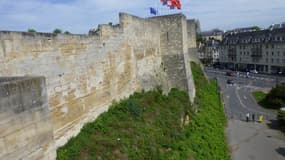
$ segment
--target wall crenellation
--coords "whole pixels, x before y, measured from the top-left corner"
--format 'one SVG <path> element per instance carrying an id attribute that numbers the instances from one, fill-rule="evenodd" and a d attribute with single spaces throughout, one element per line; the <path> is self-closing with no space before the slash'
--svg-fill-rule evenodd
<path id="1" fill-rule="evenodd" d="M 10 158 L 7 153 L 0 152 L 0 159 L 5 156 L 7 160 L 17 157 L 35 157 L 42 157 L 53 160 L 56 148 L 63 145 L 72 137 L 77 135 L 84 124 L 93 120 L 103 112 L 107 111 L 109 106 L 113 100 L 119 100 L 127 97 L 136 91 L 146 90 L 150 90 L 160 85 L 166 94 L 170 89 L 175 87 L 189 91 L 190 98 L 192 101 L 195 95 L 195 90 L 190 68 L 190 63 L 191 59 L 188 52 L 189 36 L 187 36 L 188 26 L 185 15 L 179 14 L 144 19 L 124 13 L 119 13 L 120 23 L 116 25 L 111 24 L 99 25 L 97 29 L 90 30 L 89 35 L 70 35 L 46 33 L 34 33 L 20 32 L 0 31 L 0 76 L 7 78 L 5 80 L 0 78 L 0 86 L 14 81 L 14 76 L 25 76 L 32 77 L 40 75 L 44 77 L 45 81 L 44 85 L 33 90 L 28 90 L 29 95 L 33 95 L 33 92 L 38 93 L 39 90 L 47 95 L 46 103 L 41 103 L 45 106 L 42 113 L 50 116 L 42 116 L 50 124 L 50 129 L 42 131 L 43 134 L 51 136 L 50 142 L 42 144 L 48 145 L 48 150 L 44 152 L 42 151 L 36 154 L 31 152 L 22 154 L 16 150 L 19 149 L 16 142 L 9 155 L 14 155 Z M 28 97 L 18 97 L 24 101 L 18 101 L 19 105 L 28 104 L 27 107 L 23 107 L 24 110 L 33 110 Z M 0 96 L 0 108 L 7 109 L 8 105 L 4 102 L 4 98 Z M 19 126 L 23 132 L 18 138 L 25 138 L 25 126 Z M 34 143 L 30 143 L 31 149 L 37 148 Z M 0 138 L 0 151 L 3 146 L 1 136 Z M 20 79 L 18 84 L 23 83 L 24 79 Z M 0 130 L 6 128 L 0 125 Z M 16 112 L 15 117 L 20 116 Z M 9 122 L 5 124 L 11 124 L 15 122 Z M 26 86 L 33 86 L 30 83 Z M 2 115 L 7 115 L 5 111 Z M 34 123 L 33 119 L 29 122 Z M 40 97 L 36 95 L 33 97 Z"/>

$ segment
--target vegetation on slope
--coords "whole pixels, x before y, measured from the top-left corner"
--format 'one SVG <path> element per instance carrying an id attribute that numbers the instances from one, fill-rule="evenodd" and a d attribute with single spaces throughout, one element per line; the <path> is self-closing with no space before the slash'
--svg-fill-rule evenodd
<path id="1" fill-rule="evenodd" d="M 57 160 L 88 159 L 124 159 L 139 160 L 143 159 L 164 160 L 189 160 L 193 159 L 202 160 L 229 160 L 229 156 L 225 138 L 224 129 L 226 121 L 216 81 L 209 82 L 205 78 L 199 65 L 191 63 L 197 91 L 197 96 L 195 102 L 199 109 L 197 113 L 191 112 L 191 107 L 187 93 L 176 89 L 172 89 L 168 96 L 162 95 L 161 90 L 152 91 L 144 93 L 136 93 L 128 99 L 112 105 L 109 111 L 103 114 L 94 122 L 85 125 L 79 135 L 72 139 L 63 147 L 57 151 Z M 185 125 L 186 117 L 190 117 L 190 123 Z"/>
<path id="2" fill-rule="evenodd" d="M 279 124 L 281 131 L 285 132 L 285 110 L 283 109 L 282 109 L 278 112 L 277 117 L 277 118 L 279 122 Z"/>
<path id="3" fill-rule="evenodd" d="M 181 118 L 189 112 L 191 106 L 186 92 L 173 89 L 168 96 L 163 95 L 159 90 L 142 93 L 136 93 L 127 99 L 112 105 L 109 111 L 103 114 L 94 122 L 87 124 L 76 138 L 72 138 L 65 146 L 59 149 L 57 153 L 58 155 L 57 159 L 64 160 L 79 159 L 77 160 L 90 159 L 130 159 L 134 160 L 151 159 L 172 159 L 177 159 L 171 149 L 176 142 L 184 137 Z"/>
<path id="4" fill-rule="evenodd" d="M 229 160 L 230 158 L 226 141 L 225 136 L 224 129 L 226 125 L 226 118 L 224 112 L 223 104 L 221 103 L 221 99 L 217 83 L 216 81 L 212 81 L 208 82 L 205 77 L 199 65 L 191 62 L 191 66 L 194 78 L 196 89 L 196 95 L 195 102 L 198 107 L 198 113 L 192 117 L 191 122 L 188 127 L 186 135 L 191 149 L 194 153 L 194 158 L 198 160 Z"/>

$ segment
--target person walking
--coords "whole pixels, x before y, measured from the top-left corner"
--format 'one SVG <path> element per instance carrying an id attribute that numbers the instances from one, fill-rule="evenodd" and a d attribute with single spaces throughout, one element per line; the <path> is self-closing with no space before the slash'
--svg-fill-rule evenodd
<path id="1" fill-rule="evenodd" d="M 246 115 L 246 121 L 249 122 L 249 120 L 250 114 L 248 112 Z"/>

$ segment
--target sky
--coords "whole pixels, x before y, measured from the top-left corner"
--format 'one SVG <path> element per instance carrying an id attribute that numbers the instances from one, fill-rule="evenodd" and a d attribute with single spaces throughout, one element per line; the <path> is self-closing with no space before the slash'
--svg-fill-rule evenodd
<path id="1" fill-rule="evenodd" d="M 166 7 L 162 6 L 159 0 L 0 0 L 0 30 L 25 31 L 29 29 L 34 29 L 39 32 L 52 32 L 55 28 L 59 28 L 65 31 L 82 34 L 88 33 L 89 29 L 96 28 L 98 24 L 105 24 L 111 22 L 114 24 L 118 23 L 118 12 L 124 12 L 143 17 L 149 17 L 149 7 L 157 8 L 161 14 L 167 14 L 183 12 L 189 19 L 195 18 L 200 20 L 201 28 L 203 31 L 215 28 L 219 28 L 223 30 L 252 26 L 268 27 L 268 25 L 285 22 L 285 0 L 181 0 L 182 6 L 182 10 L 173 10 L 169 11 Z"/>

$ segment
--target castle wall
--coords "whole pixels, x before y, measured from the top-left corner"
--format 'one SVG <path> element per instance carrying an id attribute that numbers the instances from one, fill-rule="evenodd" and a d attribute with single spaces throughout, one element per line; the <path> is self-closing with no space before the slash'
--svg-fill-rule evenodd
<path id="1" fill-rule="evenodd" d="M 63 145 L 72 137 L 78 134 L 84 124 L 95 119 L 99 115 L 103 112 L 107 111 L 109 106 L 113 100 L 119 100 L 127 97 L 136 91 L 149 90 L 160 85 L 166 93 L 173 87 L 190 91 L 190 99 L 193 100 L 195 94 L 191 72 L 188 53 L 188 47 L 187 26 L 186 17 L 182 14 L 145 19 L 122 13 L 120 13 L 120 25 L 99 25 L 98 30 L 94 30 L 91 35 L 73 35 L 38 33 L 15 32 L 3 31 L 0 32 L 0 76 L 27 76 L 38 75 L 46 77 L 46 90 L 48 97 L 48 109 L 50 113 L 51 121 L 50 125 L 53 133 L 52 147 L 49 148 L 51 153 L 55 153 L 56 148 Z"/>
<path id="2" fill-rule="evenodd" d="M 127 97 L 135 91 L 143 89 L 150 89 L 159 84 L 160 64 L 161 58 L 159 54 L 159 27 L 154 23 L 132 16 L 125 14 L 121 14 L 120 17 L 123 31 L 114 32 L 109 26 L 103 27 L 101 36 L 71 35 L 62 35 L 13 32 L 0 32 L 0 58 L 1 60 L 0 75 L 5 76 L 38 75 L 45 76 L 47 80 L 47 91 L 49 99 L 49 105 L 52 117 L 56 145 L 59 146 L 63 144 L 72 136 L 76 135 L 84 123 L 93 119 L 101 113 L 107 110 L 112 101 Z"/>
<path id="3" fill-rule="evenodd" d="M 195 48 L 197 47 L 196 40 L 196 33 L 197 35 L 196 24 L 195 19 L 190 19 L 192 20 L 187 20 L 187 27 L 188 43 L 188 48 Z"/>
<path id="4" fill-rule="evenodd" d="M 53 131 L 46 93 L 45 79 L 42 77 L 27 77 L 23 78 L 17 77 L 11 78 L 0 78 L 0 153 L 0 159 L 7 160 L 16 160 L 25 157 L 25 159 L 41 159 L 45 158 L 47 159 L 55 157 L 55 152 L 50 153 L 48 149 L 53 143 Z"/>
<path id="5" fill-rule="evenodd" d="M 182 14 L 173 14 L 175 15 L 160 16 L 151 18 L 151 20 L 159 23 L 161 32 L 160 39 L 160 44 L 162 59 L 167 76 L 167 84 L 168 90 L 172 88 L 178 88 L 184 90 L 188 90 L 191 102 L 193 102 L 195 94 L 195 89 L 192 77 L 190 62 L 190 58 L 188 54 L 188 45 L 189 43 L 187 31 L 187 24 L 186 17 Z"/>

